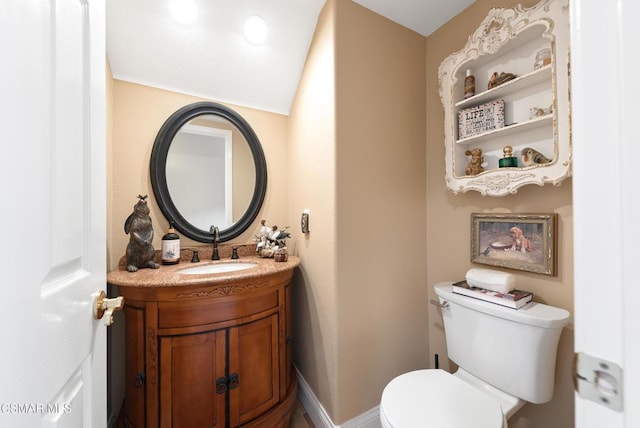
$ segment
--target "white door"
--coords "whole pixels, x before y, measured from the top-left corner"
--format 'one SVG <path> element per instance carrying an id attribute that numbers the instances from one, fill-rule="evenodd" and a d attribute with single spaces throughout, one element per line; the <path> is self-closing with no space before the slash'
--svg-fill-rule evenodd
<path id="1" fill-rule="evenodd" d="M 638 55 L 640 3 L 636 0 L 616 0 L 605 2 L 586 0 L 571 0 L 572 72 L 572 100 L 574 171 L 573 181 L 575 286 L 575 350 L 610 362 L 622 368 L 622 385 L 617 385 L 618 394 L 607 393 L 608 384 L 603 384 L 597 399 L 611 402 L 615 395 L 622 395 L 622 410 L 618 411 L 576 395 L 576 427 L 581 428 L 640 428 L 640 345 L 640 322 L 638 274 L 640 267 L 640 203 L 640 171 L 637 154 L 640 149 L 640 63 Z"/>
<path id="2" fill-rule="evenodd" d="M 94 320 L 92 314 L 93 297 L 105 287 L 106 263 L 106 225 L 104 0 L 1 0 L 0 5 L 0 142 L 1 157 L 0 262 L 1 266 L 0 343 L 0 427 L 106 427 L 106 334 L 103 322 Z"/>

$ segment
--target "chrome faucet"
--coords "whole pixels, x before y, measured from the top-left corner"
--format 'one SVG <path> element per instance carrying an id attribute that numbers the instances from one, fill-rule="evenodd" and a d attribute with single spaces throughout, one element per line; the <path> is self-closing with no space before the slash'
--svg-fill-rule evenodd
<path id="1" fill-rule="evenodd" d="M 211 260 L 219 260 L 220 258 L 219 256 L 217 244 L 219 240 L 219 231 L 218 227 L 212 225 L 210 228 L 210 233 L 214 234 L 213 235 L 213 248 Z"/>

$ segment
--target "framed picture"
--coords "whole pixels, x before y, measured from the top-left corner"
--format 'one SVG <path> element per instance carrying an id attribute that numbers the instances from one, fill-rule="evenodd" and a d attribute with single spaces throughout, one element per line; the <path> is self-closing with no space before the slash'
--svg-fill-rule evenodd
<path id="1" fill-rule="evenodd" d="M 471 218 L 471 262 L 555 276 L 557 261 L 557 243 L 556 232 L 557 214 L 484 214 L 472 213 Z"/>

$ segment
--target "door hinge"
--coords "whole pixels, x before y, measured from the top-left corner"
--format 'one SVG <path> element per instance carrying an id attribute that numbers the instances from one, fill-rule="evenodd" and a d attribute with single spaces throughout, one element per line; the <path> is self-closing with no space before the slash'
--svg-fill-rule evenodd
<path id="1" fill-rule="evenodd" d="M 614 363 L 600 359 L 584 353 L 576 353 L 574 356 L 574 362 L 573 373 L 575 389 L 582 398 L 599 403 L 614 410 L 619 411 L 623 411 L 623 371 L 621 367 Z"/>

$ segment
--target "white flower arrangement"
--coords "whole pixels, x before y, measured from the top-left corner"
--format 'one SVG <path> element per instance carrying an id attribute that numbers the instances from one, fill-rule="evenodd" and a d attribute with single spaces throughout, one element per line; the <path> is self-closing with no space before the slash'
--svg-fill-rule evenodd
<path id="1" fill-rule="evenodd" d="M 290 233 L 286 230 L 290 228 L 288 226 L 282 229 L 278 229 L 278 226 L 268 226 L 265 220 L 261 220 L 261 227 L 259 233 L 256 237 L 257 244 L 256 251 L 261 257 L 269 258 L 274 257 L 277 252 L 286 252 L 287 249 L 285 240 L 290 237 Z"/>

